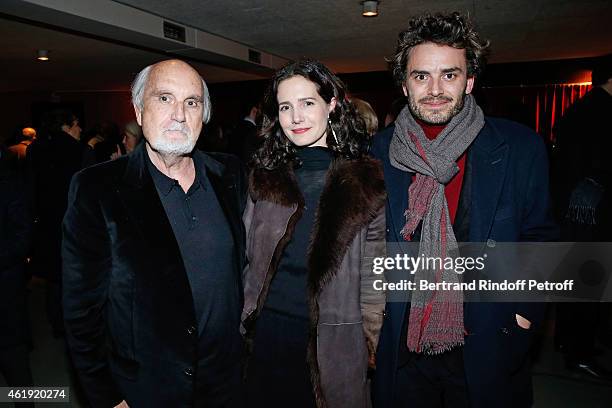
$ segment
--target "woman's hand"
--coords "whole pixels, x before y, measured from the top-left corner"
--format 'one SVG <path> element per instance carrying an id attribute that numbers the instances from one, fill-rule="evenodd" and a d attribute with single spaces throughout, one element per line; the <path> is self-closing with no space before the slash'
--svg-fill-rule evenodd
<path id="1" fill-rule="evenodd" d="M 114 160 L 122 156 L 122 154 L 121 149 L 119 145 L 116 145 L 116 151 L 111 154 L 110 159 L 113 160 Z"/>

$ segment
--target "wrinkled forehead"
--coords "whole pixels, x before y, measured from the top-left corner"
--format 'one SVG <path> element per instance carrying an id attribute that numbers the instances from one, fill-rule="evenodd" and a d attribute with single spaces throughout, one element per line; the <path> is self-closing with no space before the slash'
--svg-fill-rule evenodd
<path id="1" fill-rule="evenodd" d="M 168 92 L 172 93 L 176 96 L 195 97 L 202 99 L 204 93 L 202 80 L 198 73 L 190 67 L 185 64 L 180 64 L 165 64 L 153 67 L 146 85 L 145 94 L 149 94 L 152 92 Z"/>

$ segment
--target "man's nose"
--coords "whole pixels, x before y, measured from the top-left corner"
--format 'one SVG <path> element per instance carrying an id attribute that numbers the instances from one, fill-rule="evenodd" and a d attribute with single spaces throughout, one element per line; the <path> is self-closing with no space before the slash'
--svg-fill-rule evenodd
<path id="1" fill-rule="evenodd" d="M 172 119 L 178 122 L 183 122 L 185 121 L 185 117 L 184 106 L 182 103 L 177 103 L 175 107 L 173 112 Z"/>
<path id="2" fill-rule="evenodd" d="M 434 96 L 438 96 L 442 94 L 443 94 L 443 89 L 442 87 L 439 79 L 435 77 L 431 79 L 430 84 L 429 91 L 430 95 Z"/>

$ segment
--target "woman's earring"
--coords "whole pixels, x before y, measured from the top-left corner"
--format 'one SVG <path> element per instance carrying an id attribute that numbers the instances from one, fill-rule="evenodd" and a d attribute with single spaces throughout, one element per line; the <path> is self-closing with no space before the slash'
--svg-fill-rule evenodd
<path id="1" fill-rule="evenodd" d="M 330 128 L 335 141 L 338 146 L 339 144 L 338 139 L 336 134 L 332 126 L 331 121 L 332 120 L 328 119 L 328 123 Z"/>

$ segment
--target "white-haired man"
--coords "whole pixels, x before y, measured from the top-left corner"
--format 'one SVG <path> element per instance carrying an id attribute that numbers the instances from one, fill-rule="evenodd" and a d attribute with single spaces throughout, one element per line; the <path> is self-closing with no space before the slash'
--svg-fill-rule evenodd
<path id="1" fill-rule="evenodd" d="M 244 262 L 244 240 L 241 216 L 245 199 L 244 181 L 238 160 L 226 155 L 209 155 L 194 149 L 203 124 L 210 118 L 210 102 L 206 84 L 192 67 L 180 60 L 167 60 L 148 67 L 138 74 L 132 87 L 132 102 L 146 142 L 139 145 L 131 155 L 84 170 L 73 178 L 69 195 L 69 206 L 63 226 L 64 307 L 68 341 L 73 359 L 91 405 L 95 407 L 165 407 L 192 406 L 225 407 L 237 402 L 240 380 L 241 341 L 239 327 L 242 296 L 240 275 Z"/>

